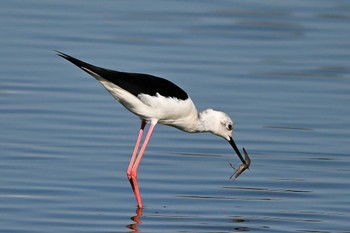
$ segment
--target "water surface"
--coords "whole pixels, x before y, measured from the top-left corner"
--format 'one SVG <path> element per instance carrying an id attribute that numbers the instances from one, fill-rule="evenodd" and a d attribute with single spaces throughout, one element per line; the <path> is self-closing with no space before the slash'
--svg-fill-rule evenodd
<path id="1" fill-rule="evenodd" d="M 62 1 L 54 2 L 38 0 L 24 2 L 15 0 L 3 3 L 0 12 L 1 23 L 0 58 L 0 175 L 0 232 L 235 232 L 240 231 L 263 232 L 349 232 L 350 176 L 349 140 L 350 136 L 350 67 L 350 4 L 346 1 L 220 1 L 150 1 L 136 2 L 104 1 Z M 200 110 L 210 107 L 227 112 L 235 121 L 234 139 L 240 148 L 245 147 L 252 158 L 251 168 L 233 182 L 228 178 L 234 173 L 228 162 L 239 165 L 239 161 L 225 140 L 206 134 L 189 134 L 164 126 L 157 126 L 139 170 L 139 183 L 145 207 L 142 211 L 138 210 L 125 172 L 141 122 L 119 104 L 92 78 L 55 55 L 55 49 L 107 68 L 146 73 L 164 77 L 178 84 L 188 92 Z"/>

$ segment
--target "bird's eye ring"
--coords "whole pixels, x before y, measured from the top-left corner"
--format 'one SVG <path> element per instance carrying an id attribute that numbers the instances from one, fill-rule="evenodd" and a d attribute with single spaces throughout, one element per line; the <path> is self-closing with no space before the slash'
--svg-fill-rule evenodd
<path id="1" fill-rule="evenodd" d="M 232 123 L 231 125 L 230 123 L 226 125 L 226 128 L 231 131 L 233 128 Z"/>

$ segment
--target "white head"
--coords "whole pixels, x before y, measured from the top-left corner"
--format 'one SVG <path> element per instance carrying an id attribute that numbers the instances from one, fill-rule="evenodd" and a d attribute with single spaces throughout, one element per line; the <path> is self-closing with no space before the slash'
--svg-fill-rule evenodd
<path id="1" fill-rule="evenodd" d="M 200 120 L 203 124 L 205 131 L 207 131 L 224 138 L 229 141 L 232 136 L 233 128 L 233 122 L 229 116 L 225 113 L 220 111 L 216 111 L 212 109 L 208 109 L 200 113 Z"/>
<path id="2" fill-rule="evenodd" d="M 245 164 L 245 162 L 232 137 L 232 134 L 234 129 L 233 125 L 233 121 L 231 119 L 226 113 L 218 111 L 216 111 L 212 109 L 208 109 L 200 113 L 199 118 L 200 121 L 203 126 L 203 131 L 207 131 L 224 138 L 228 141 L 239 157 L 244 164 Z"/>

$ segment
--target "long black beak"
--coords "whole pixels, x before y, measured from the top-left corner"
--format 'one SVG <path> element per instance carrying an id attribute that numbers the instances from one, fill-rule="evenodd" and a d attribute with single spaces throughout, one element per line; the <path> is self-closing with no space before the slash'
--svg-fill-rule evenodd
<path id="1" fill-rule="evenodd" d="M 232 138 L 231 136 L 229 142 L 232 147 L 235 151 L 242 162 L 242 163 L 247 165 L 245 160 L 243 158 L 233 139 Z"/>

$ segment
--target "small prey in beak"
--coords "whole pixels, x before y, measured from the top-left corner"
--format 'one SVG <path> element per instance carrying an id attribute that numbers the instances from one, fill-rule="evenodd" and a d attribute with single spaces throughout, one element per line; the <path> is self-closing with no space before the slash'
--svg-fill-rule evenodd
<path id="1" fill-rule="evenodd" d="M 249 158 L 248 154 L 244 148 L 243 147 L 244 156 L 244 160 L 241 161 L 243 162 L 237 169 L 229 162 L 230 165 L 234 170 L 235 171 L 230 178 L 231 180 L 233 176 L 234 177 L 233 181 L 234 180 L 239 176 L 247 169 L 249 169 L 251 162 L 250 158 Z M 241 156 L 240 157 L 241 159 Z"/>

